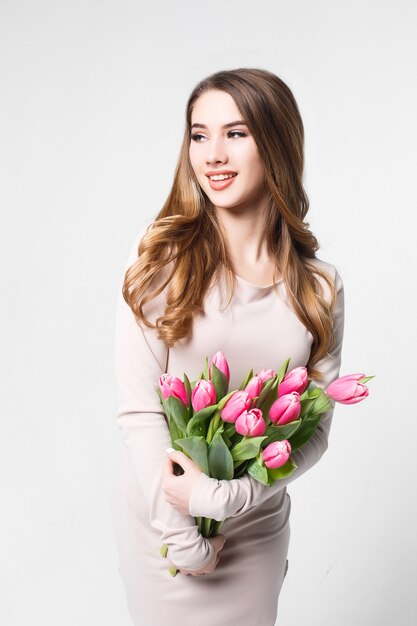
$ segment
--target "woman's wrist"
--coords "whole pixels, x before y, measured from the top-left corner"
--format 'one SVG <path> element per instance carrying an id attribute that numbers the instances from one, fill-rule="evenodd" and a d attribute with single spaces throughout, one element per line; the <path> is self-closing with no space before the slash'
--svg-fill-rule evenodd
<path id="1" fill-rule="evenodd" d="M 195 517 L 204 517 L 221 521 L 224 519 L 223 514 L 227 486 L 224 484 L 228 481 L 221 481 L 215 478 L 209 477 L 204 473 L 201 474 L 191 490 L 189 502 L 189 514 Z"/>

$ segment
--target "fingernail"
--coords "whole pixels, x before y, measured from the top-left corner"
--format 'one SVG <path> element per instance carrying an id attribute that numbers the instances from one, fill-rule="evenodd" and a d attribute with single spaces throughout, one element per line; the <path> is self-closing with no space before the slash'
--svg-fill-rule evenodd
<path id="1" fill-rule="evenodd" d="M 169 454 L 175 451 L 175 449 L 171 447 L 170 447 L 166 449 L 166 452 Z"/>

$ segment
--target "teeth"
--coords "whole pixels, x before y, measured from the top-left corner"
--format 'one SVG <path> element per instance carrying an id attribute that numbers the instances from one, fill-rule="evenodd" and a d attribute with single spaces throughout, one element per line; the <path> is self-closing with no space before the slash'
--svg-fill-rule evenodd
<path id="1" fill-rule="evenodd" d="M 224 180 L 235 176 L 235 174 L 228 174 L 226 175 L 218 175 L 210 176 L 209 178 L 214 181 L 219 180 Z"/>

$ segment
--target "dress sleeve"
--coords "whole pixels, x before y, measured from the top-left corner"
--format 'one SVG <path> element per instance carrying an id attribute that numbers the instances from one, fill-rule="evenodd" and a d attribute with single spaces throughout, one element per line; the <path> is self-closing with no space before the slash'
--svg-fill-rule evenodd
<path id="1" fill-rule="evenodd" d="M 166 543 L 169 549 L 168 556 L 175 566 L 194 570 L 203 567 L 212 557 L 215 548 L 202 536 L 192 516 L 181 514 L 165 500 L 161 487 L 163 466 L 167 459 L 166 448 L 172 446 L 169 431 L 156 391 L 159 376 L 165 372 L 168 351 L 164 342 L 157 337 L 156 330 L 138 324 L 132 310 L 124 299 L 122 293 L 123 275 L 118 294 L 116 313 L 115 342 L 115 374 L 117 383 L 118 399 L 116 421 L 122 432 L 123 444 L 127 447 L 138 485 L 148 506 L 150 524 L 161 533 L 161 543 Z M 145 228 L 137 237 L 130 251 L 125 270 L 138 258 L 138 247 L 140 240 L 145 233 Z M 147 303 L 146 307 L 151 308 L 151 314 L 144 308 L 146 316 L 153 321 L 157 314 L 157 309 L 165 297 L 163 292 L 162 297 L 157 304 Z"/>
<path id="2" fill-rule="evenodd" d="M 228 518 L 237 516 L 260 504 L 274 495 L 303 474 L 319 461 L 328 447 L 328 438 L 333 416 L 334 406 L 328 412 L 323 414 L 312 438 L 301 448 L 294 452 L 291 457 L 297 466 L 296 470 L 287 478 L 278 480 L 271 485 L 264 485 L 246 473 L 241 478 L 229 480 L 221 480 L 209 477 L 203 472 L 196 482 L 191 493 L 189 505 L 189 510 L 192 515 L 208 517 L 220 521 Z M 316 385 L 325 388 L 339 376 L 344 326 L 344 294 L 343 283 L 336 269 L 335 272 L 336 300 L 333 315 L 333 322 L 336 341 L 333 350 L 316 364 L 317 369 L 323 373 L 323 381 L 312 380 Z"/>

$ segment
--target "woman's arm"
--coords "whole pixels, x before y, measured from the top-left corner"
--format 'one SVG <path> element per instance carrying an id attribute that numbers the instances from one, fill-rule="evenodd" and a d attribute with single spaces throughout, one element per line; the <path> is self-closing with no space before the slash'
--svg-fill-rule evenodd
<path id="1" fill-rule="evenodd" d="M 131 309 L 123 298 L 121 282 L 117 302 L 115 340 L 115 371 L 118 393 L 118 405 L 116 421 L 122 432 L 124 444 L 127 448 L 138 484 L 149 508 L 149 520 L 151 525 L 161 533 L 161 544 L 166 543 L 169 549 L 168 558 L 179 568 L 183 567 L 192 570 L 197 570 L 207 564 L 213 556 L 214 548 L 200 533 L 192 515 L 182 515 L 166 501 L 161 490 L 162 471 L 166 460 L 166 448 L 172 446 L 169 431 L 155 388 L 160 375 L 165 372 L 167 357 L 167 349 L 164 342 L 157 338 L 156 330 L 138 325 Z M 160 308 L 163 304 L 164 294 L 147 304 L 148 310 L 144 307 L 148 317 L 153 321 L 160 313 Z M 125 270 L 135 261 L 139 242 L 146 230 L 146 226 L 137 237 L 130 251 Z"/>
<path id="2" fill-rule="evenodd" d="M 247 474 L 238 479 L 226 480 L 220 480 L 208 477 L 204 472 L 195 483 L 190 495 L 189 508 L 191 515 L 208 517 L 219 521 L 239 515 L 260 504 L 278 492 L 307 471 L 320 460 L 328 446 L 328 439 L 334 408 L 323 414 L 315 433 L 306 445 L 295 452 L 291 456 L 298 468 L 286 479 L 277 480 L 272 486 L 264 485 L 251 476 Z M 323 381 L 313 381 L 323 389 L 339 376 L 344 325 L 344 292 L 342 280 L 336 270 L 335 274 L 336 300 L 333 316 L 333 321 L 336 341 L 332 352 L 316 364 L 317 369 L 323 373 Z"/>

